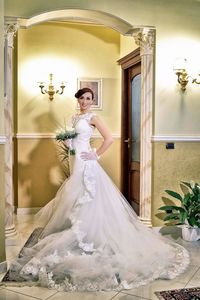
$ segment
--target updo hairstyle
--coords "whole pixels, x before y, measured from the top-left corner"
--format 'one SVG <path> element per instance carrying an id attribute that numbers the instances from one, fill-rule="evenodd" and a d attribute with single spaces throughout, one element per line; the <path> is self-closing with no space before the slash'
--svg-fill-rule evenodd
<path id="1" fill-rule="evenodd" d="M 89 88 L 81 88 L 83 89 L 79 89 L 74 96 L 78 99 L 79 98 L 84 94 L 88 92 L 91 93 L 92 97 L 92 101 L 94 98 L 94 92 Z"/>

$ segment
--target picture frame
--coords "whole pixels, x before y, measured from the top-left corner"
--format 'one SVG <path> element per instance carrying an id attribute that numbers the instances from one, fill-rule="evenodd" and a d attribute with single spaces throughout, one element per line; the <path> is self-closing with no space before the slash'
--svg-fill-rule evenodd
<path id="1" fill-rule="evenodd" d="M 91 109 L 96 110 L 102 110 L 102 79 L 100 78 L 78 78 L 77 81 L 77 88 L 80 89 L 84 88 L 86 87 L 91 89 L 94 93 L 94 103 L 91 107 Z M 78 110 L 78 106 L 77 104 L 77 108 Z"/>

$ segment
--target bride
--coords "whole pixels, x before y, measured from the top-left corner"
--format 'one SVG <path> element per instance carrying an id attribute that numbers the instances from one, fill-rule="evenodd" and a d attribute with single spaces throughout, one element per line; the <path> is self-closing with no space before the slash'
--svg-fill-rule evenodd
<path id="1" fill-rule="evenodd" d="M 155 279 L 173 279 L 185 270 L 189 262 L 188 252 L 181 246 L 161 236 L 142 224 L 129 204 L 102 168 L 98 162 L 99 157 L 106 151 L 113 141 L 111 134 L 101 121 L 90 109 L 93 102 L 94 95 L 92 90 L 88 88 L 82 88 L 75 95 L 80 107 L 80 113 L 75 114 L 72 118 L 72 124 L 78 134 L 74 139 L 65 141 L 68 147 L 73 146 L 76 152 L 72 174 L 62 185 L 53 200 L 40 210 L 36 217 L 36 224 L 42 224 L 43 229 L 38 242 L 32 247 L 26 247 L 18 259 L 12 263 L 9 272 L 10 279 L 17 285 L 38 285 L 64 291 L 89 291 L 129 289 L 143 285 Z M 104 139 L 101 145 L 96 151 L 90 147 L 90 139 L 96 127 Z"/>

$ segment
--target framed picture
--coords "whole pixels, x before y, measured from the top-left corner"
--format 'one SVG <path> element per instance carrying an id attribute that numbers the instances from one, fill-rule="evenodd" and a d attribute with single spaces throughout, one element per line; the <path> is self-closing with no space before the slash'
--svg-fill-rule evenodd
<path id="1" fill-rule="evenodd" d="M 92 109 L 97 110 L 101 110 L 102 108 L 102 79 L 94 78 L 95 79 L 89 78 L 78 78 L 78 89 L 81 89 L 86 87 L 91 89 L 94 93 L 94 104 L 92 105 Z"/>

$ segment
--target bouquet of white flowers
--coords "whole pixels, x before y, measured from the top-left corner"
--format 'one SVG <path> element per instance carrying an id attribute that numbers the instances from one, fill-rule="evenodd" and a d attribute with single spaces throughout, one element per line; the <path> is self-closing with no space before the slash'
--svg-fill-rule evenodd
<path id="1" fill-rule="evenodd" d="M 67 129 L 62 129 L 61 131 L 56 134 L 56 140 L 60 142 L 66 142 L 64 141 L 68 140 L 68 143 L 64 143 L 67 148 L 69 151 L 70 155 L 75 155 L 75 149 L 73 149 L 71 144 L 71 140 L 77 136 L 79 134 L 77 133 L 76 133 L 74 129 L 69 130 Z"/>

